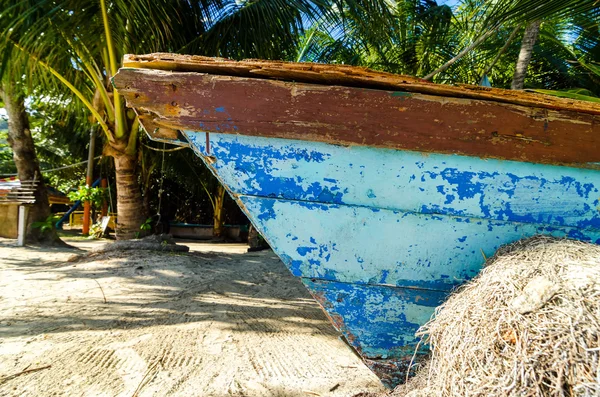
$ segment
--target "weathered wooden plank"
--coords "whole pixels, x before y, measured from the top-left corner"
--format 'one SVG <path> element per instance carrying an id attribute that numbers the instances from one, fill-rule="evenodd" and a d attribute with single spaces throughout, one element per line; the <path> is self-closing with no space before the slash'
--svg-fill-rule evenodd
<path id="1" fill-rule="evenodd" d="M 6 194 L 5 196 L 32 196 L 34 192 L 33 191 L 29 192 L 14 192 L 14 191 Z"/>
<path id="2" fill-rule="evenodd" d="M 182 135 L 180 131 L 163 127 L 156 123 L 155 123 L 153 115 L 139 110 L 138 115 L 140 123 L 147 133 L 150 139 L 157 141 L 180 145 L 181 146 L 187 145 L 187 142 Z"/>
<path id="3" fill-rule="evenodd" d="M 8 190 L 8 194 L 29 194 L 35 192 L 35 189 L 22 188 L 24 189 L 18 188 L 20 189 L 13 189 L 9 191 Z"/>
<path id="4" fill-rule="evenodd" d="M 404 92 L 280 82 L 272 80 L 136 69 L 122 69 L 114 79 L 115 84 L 131 105 L 158 116 L 152 121 L 166 128 L 304 140 L 346 145 L 359 145 L 429 152 L 462 154 L 471 156 L 555 164 L 565 164 L 581 167 L 598 167 L 600 160 L 600 126 L 593 115 L 571 111 L 556 111 L 475 100 L 431 96 Z"/>
<path id="5" fill-rule="evenodd" d="M 35 198 L 34 196 L 30 195 L 9 195 L 4 197 L 6 197 L 6 199 L 13 200 L 34 200 Z"/>
<path id="6" fill-rule="evenodd" d="M 239 194 L 325 203 L 346 204 L 405 211 L 550 225 L 600 229 L 600 171 L 538 164 L 483 159 L 452 155 L 431 154 L 354 146 L 344 147 L 319 143 L 212 133 L 207 138 L 205 133 L 185 132 L 186 136 L 199 155 L 212 157 L 210 166 L 229 188 Z"/>
<path id="7" fill-rule="evenodd" d="M 27 201 L 35 200 L 35 197 L 33 196 L 6 196 L 7 201 L 8 200 L 12 200 Z"/>
<path id="8" fill-rule="evenodd" d="M 160 53 L 141 55 L 124 55 L 124 68 L 142 68 L 171 71 L 194 72 L 231 76 L 269 78 L 290 81 L 352 87 L 392 90 L 461 98 L 479 99 L 498 102 L 560 110 L 576 110 L 593 114 L 600 114 L 600 109 L 596 104 L 574 100 L 513 90 L 509 90 L 463 84 L 458 86 L 435 84 L 425 80 L 411 76 L 394 74 L 376 71 L 361 67 L 342 65 L 256 60 L 235 61 L 227 59 L 188 55 Z"/>

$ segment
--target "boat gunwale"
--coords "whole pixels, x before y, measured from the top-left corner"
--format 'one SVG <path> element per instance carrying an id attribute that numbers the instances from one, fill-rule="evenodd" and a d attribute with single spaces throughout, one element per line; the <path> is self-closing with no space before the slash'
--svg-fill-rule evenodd
<path id="1" fill-rule="evenodd" d="M 239 61 L 222 58 L 164 53 L 153 53 L 140 55 L 126 54 L 123 60 L 123 68 L 147 69 L 178 72 L 190 72 L 226 76 L 245 77 L 325 85 L 382 90 L 391 90 L 434 95 L 444 97 L 474 99 L 561 111 L 565 110 L 596 115 L 600 115 L 600 107 L 596 103 L 519 90 L 514 90 L 465 84 L 451 85 L 434 83 L 417 77 L 378 71 L 362 67 L 346 65 L 273 61 L 250 59 Z"/>
<path id="2" fill-rule="evenodd" d="M 600 170 L 600 154 L 593 149 L 600 144 L 600 126 L 595 115 L 568 110 L 552 110 L 478 99 L 454 98 L 426 94 L 291 82 L 246 77 L 214 75 L 205 73 L 179 72 L 139 68 L 122 68 L 113 79 L 113 83 L 139 115 L 141 123 L 154 138 L 169 139 L 179 143 L 180 131 L 187 130 L 209 133 L 220 133 L 323 142 L 341 146 L 364 146 L 432 153 L 457 154 L 474 157 L 546 164 Z"/>

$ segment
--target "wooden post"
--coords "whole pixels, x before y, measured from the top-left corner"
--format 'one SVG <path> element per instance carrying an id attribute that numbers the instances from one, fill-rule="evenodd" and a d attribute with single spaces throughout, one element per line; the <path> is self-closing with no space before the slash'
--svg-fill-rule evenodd
<path id="1" fill-rule="evenodd" d="M 25 246 L 25 237 L 26 233 L 27 219 L 28 207 L 24 205 L 20 205 L 18 213 L 18 227 L 17 246 Z"/>
<path id="2" fill-rule="evenodd" d="M 86 186 L 91 186 L 93 182 L 92 180 L 93 174 L 94 149 L 95 143 L 95 130 L 93 127 L 90 132 L 90 143 L 89 147 L 88 160 L 86 182 Z M 84 201 L 84 210 L 82 232 L 83 235 L 88 235 L 90 227 L 90 221 L 91 201 Z"/>
<path id="3" fill-rule="evenodd" d="M 108 212 L 108 203 L 106 199 L 103 199 L 102 205 L 101 214 L 102 217 L 107 216 Z M 101 187 L 104 189 L 106 189 L 108 185 L 107 179 L 106 178 L 102 178 L 101 183 Z"/>

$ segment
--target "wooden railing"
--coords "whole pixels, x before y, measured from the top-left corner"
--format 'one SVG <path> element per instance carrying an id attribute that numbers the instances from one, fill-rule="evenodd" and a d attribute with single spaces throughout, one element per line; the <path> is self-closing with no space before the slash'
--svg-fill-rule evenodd
<path id="1" fill-rule="evenodd" d="M 9 190 L 0 190 L 0 204 L 16 204 L 20 205 L 25 204 L 31 204 L 35 203 L 35 192 L 36 188 L 39 183 L 39 180 L 32 180 L 28 181 L 20 181 L 20 186 L 13 187 Z"/>

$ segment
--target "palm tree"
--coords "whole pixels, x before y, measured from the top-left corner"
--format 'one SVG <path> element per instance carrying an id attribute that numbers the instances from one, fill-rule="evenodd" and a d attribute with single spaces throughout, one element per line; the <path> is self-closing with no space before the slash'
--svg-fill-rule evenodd
<path id="1" fill-rule="evenodd" d="M 481 21 L 476 39 L 462 51 L 442 66 L 428 74 L 425 78 L 431 78 L 437 74 L 444 71 L 460 58 L 472 52 L 472 50 L 483 43 L 496 32 L 511 25 L 517 26 L 505 44 L 509 44 L 520 26 L 525 25 L 525 27 L 518 58 L 514 69 L 514 73 L 511 86 L 514 90 L 523 88 L 525 76 L 530 63 L 541 24 L 543 20 L 572 19 L 576 15 L 591 13 L 598 15 L 599 5 L 596 0 L 503 0 L 492 2 L 483 2 L 476 0 L 464 0 L 462 4 L 479 11 L 477 16 L 481 16 Z M 504 44 L 499 51 L 500 55 L 508 46 Z M 492 63 L 498 61 L 496 56 Z"/>
<path id="2" fill-rule="evenodd" d="M 476 0 L 463 0 L 452 9 L 433 0 L 403 0 L 384 4 L 387 9 L 378 14 L 392 16 L 383 18 L 382 29 L 365 27 L 370 22 L 365 13 L 346 8 L 340 10 L 347 22 L 342 29 L 319 22 L 310 28 L 299 49 L 299 59 L 317 61 L 350 63 L 393 72 L 416 75 L 442 83 L 464 83 L 479 84 L 483 78 L 490 77 L 496 86 L 508 88 L 514 79 L 516 88 L 520 87 L 531 62 L 533 51 L 537 51 L 530 80 L 539 86 L 548 88 L 556 86 L 574 84 L 574 69 L 567 43 L 577 37 L 576 42 L 585 42 L 589 48 L 597 37 L 597 24 L 590 23 L 591 13 L 598 20 L 598 3 L 594 0 L 556 1 L 502 0 L 491 2 Z M 575 20 L 587 14 L 587 28 L 579 27 Z M 542 19 L 540 38 L 536 33 Z M 587 60 L 586 67 L 590 70 L 589 55 Z M 584 36 L 579 31 L 588 32 Z"/>
<path id="3" fill-rule="evenodd" d="M 8 142 L 13 154 L 13 159 L 17 172 L 18 177 L 20 181 L 37 181 L 34 193 L 35 203 L 29 206 L 27 220 L 25 241 L 29 243 L 40 243 L 50 245 L 63 244 L 53 228 L 42 231 L 42 229 L 33 227 L 34 224 L 46 221 L 50 216 L 50 209 L 47 190 L 41 172 L 31 131 L 29 117 L 25 105 L 25 94 L 28 88 L 22 77 L 26 64 L 20 59 L 14 59 L 9 66 L 7 60 L 11 58 L 12 46 L 5 43 L 0 42 L 0 51 L 3 61 L 0 67 L 0 98 L 8 116 Z M 7 8 L 2 11 L 2 21 L 16 17 L 15 9 Z"/>
<path id="4" fill-rule="evenodd" d="M 349 2 L 336 9 L 338 17 L 319 21 L 309 30 L 301 43 L 297 60 L 319 62 L 328 62 L 352 64 L 403 74 L 422 75 L 430 65 L 446 59 L 451 49 L 447 46 L 451 43 L 449 35 L 453 17 L 451 8 L 445 5 L 439 5 L 433 0 L 403 0 L 395 2 L 373 0 L 360 3 Z"/>
<path id="5" fill-rule="evenodd" d="M 524 32 L 518 59 L 517 60 L 513 80 L 511 86 L 512 89 L 524 89 L 524 82 L 527 70 L 532 56 L 535 43 L 537 39 L 541 23 L 541 20 L 536 20 L 529 23 L 526 27 Z"/>
<path id="6" fill-rule="evenodd" d="M 126 52 L 170 50 L 183 43 L 192 35 L 202 33 L 201 10 L 185 1 L 165 1 L 163 5 L 143 0 L 123 2 L 65 0 L 58 4 L 54 2 L 24 1 L 16 2 L 10 9 L 21 16 L 9 21 L 2 21 L 6 42 L 28 60 L 28 76 L 39 74 L 45 76 L 49 87 L 59 81 L 87 108 L 93 121 L 98 124 L 105 138 L 104 154 L 114 157 L 116 173 L 119 223 L 118 238 L 131 238 L 137 232 L 144 218 L 141 208 L 141 195 L 137 175 L 138 139 L 139 123 L 134 112 L 127 109 L 121 96 L 112 90 L 110 79 L 117 71 L 122 54 Z M 178 28 L 165 28 L 174 25 Z"/>
<path id="7" fill-rule="evenodd" d="M 0 95 L 9 118 L 8 123 L 8 142 L 13 153 L 13 159 L 17 169 L 17 173 L 20 181 L 29 181 L 36 180 L 37 184 L 34 191 L 35 203 L 29 206 L 25 240 L 29 243 L 40 243 L 48 245 L 62 244 L 60 239 L 53 228 L 46 230 L 33 227 L 36 222 L 43 222 L 50 217 L 50 209 L 47 190 L 41 174 L 39 163 L 31 133 L 29 119 L 25 107 L 23 90 L 18 84 L 12 83 L 6 78 L 1 82 Z"/>
<path id="8" fill-rule="evenodd" d="M 68 88 L 74 98 L 86 108 L 93 122 L 97 123 L 105 138 L 104 154 L 114 157 L 117 186 L 118 238 L 130 238 L 136 235 L 144 218 L 140 188 L 137 174 L 139 121 L 134 111 L 126 107 L 121 96 L 111 88 L 110 79 L 117 71 L 124 53 L 172 52 L 184 51 L 190 53 L 237 58 L 254 57 L 288 59 L 294 51 L 305 22 L 315 15 L 326 15 L 333 2 L 322 0 L 263 0 L 259 1 L 221 0 L 202 0 L 198 2 L 183 0 L 64 0 L 58 1 L 4 0 L 0 23 L 1 35 L 10 51 L 10 64 L 20 57 L 26 60 L 28 78 L 34 76 L 49 88 L 59 83 Z"/>

